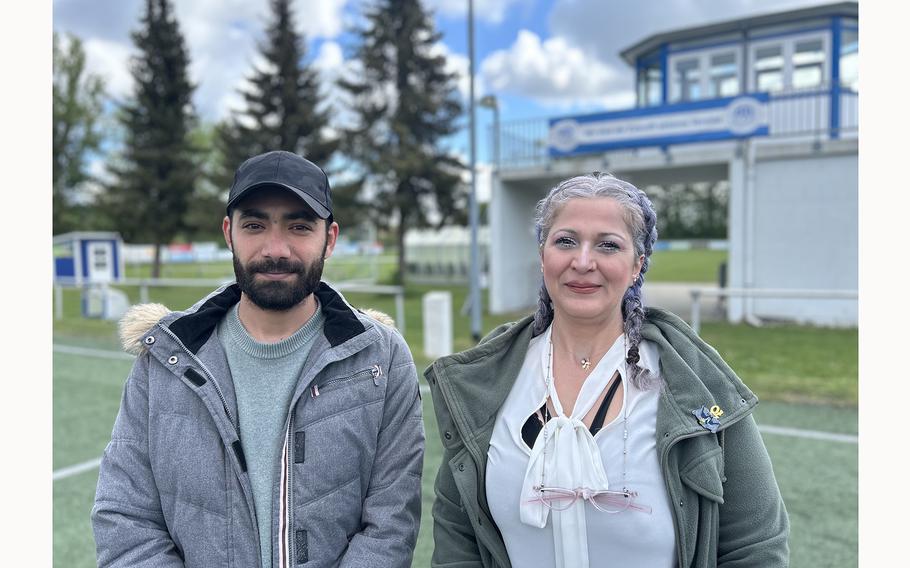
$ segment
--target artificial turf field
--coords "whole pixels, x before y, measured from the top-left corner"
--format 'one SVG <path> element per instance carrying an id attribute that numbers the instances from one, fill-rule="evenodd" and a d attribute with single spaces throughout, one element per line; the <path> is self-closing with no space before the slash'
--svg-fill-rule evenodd
<path id="1" fill-rule="evenodd" d="M 857 482 L 858 464 L 856 443 L 825 440 L 766 433 L 765 438 L 791 520 L 791 565 L 798 568 L 857 566 Z M 54 384 L 53 466 L 55 471 L 98 458 L 107 443 L 119 403 L 122 386 L 131 364 L 126 357 L 77 354 L 55 351 L 53 368 Z M 54 481 L 53 505 L 54 509 L 53 532 L 54 567 L 95 567 L 94 548 L 89 518 L 97 476 L 97 467 Z M 756 412 L 758 424 L 856 435 L 857 431 L 856 407 L 774 402 L 762 402 Z M 430 512 L 433 498 L 433 482 L 442 452 L 431 401 L 428 394 L 423 401 L 427 440 L 424 468 L 422 522 L 413 567 L 428 567 L 432 548 L 432 520 Z M 110 349 L 112 345 L 89 343 Z"/>

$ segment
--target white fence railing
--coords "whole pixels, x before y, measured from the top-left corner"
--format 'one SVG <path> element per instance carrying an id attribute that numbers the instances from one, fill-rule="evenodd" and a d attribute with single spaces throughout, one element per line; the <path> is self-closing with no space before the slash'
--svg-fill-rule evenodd
<path id="1" fill-rule="evenodd" d="M 115 282 L 105 283 L 78 283 L 73 279 L 58 278 L 54 281 L 55 297 L 55 318 L 60 320 L 63 316 L 63 287 L 76 287 L 83 288 L 103 286 L 115 287 L 128 286 L 139 286 L 140 298 L 140 303 L 149 303 L 149 288 L 156 287 L 200 287 L 214 289 L 234 280 L 230 279 L 156 278 L 126 278 Z M 392 285 L 376 285 L 357 282 L 330 283 L 334 289 L 344 292 L 386 295 L 393 295 L 395 299 L 395 306 L 396 310 L 395 323 L 398 330 L 404 336 L 406 323 L 405 316 L 404 287 Z"/>
<path id="2" fill-rule="evenodd" d="M 701 307 L 700 301 L 702 297 L 731 297 L 754 298 L 787 299 L 858 299 L 858 292 L 854 290 L 787 289 L 700 288 L 691 288 L 690 293 L 692 300 L 690 325 L 696 333 L 700 333 Z"/>

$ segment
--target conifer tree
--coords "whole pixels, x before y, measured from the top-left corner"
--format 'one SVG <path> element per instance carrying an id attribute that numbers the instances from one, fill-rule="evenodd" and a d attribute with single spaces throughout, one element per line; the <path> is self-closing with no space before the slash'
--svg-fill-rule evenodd
<path id="1" fill-rule="evenodd" d="M 101 77 L 88 71 L 85 51 L 81 39 L 71 34 L 63 41 L 55 31 L 53 37 L 53 204 L 52 221 L 55 234 L 87 227 L 86 207 L 76 202 L 75 198 L 80 186 L 93 179 L 87 170 L 87 162 L 91 154 L 99 154 L 101 147 L 102 137 L 101 122 L 104 112 L 104 82 Z"/>
<path id="2" fill-rule="evenodd" d="M 148 242 L 156 246 L 152 276 L 160 276 L 160 246 L 168 243 L 183 228 L 183 216 L 194 191 L 196 180 L 193 149 L 188 135 L 196 122 L 191 98 L 195 87 L 188 77 L 189 55 L 169 0 L 145 0 L 145 10 L 139 29 L 131 34 L 139 53 L 131 62 L 131 72 L 134 82 L 133 96 L 121 108 L 119 118 L 125 137 L 122 155 L 110 165 L 115 181 L 108 186 L 104 203 L 116 227 L 127 242 Z"/>
<path id="3" fill-rule="evenodd" d="M 266 39 L 259 47 L 266 64 L 255 69 L 241 92 L 247 107 L 219 125 L 218 143 L 223 163 L 216 183 L 225 188 L 229 187 L 235 170 L 246 159 L 254 155 L 273 150 L 285 150 L 298 153 L 325 169 L 338 145 L 337 140 L 327 139 L 323 132 L 328 122 L 327 110 L 322 108 L 319 90 L 319 78 L 317 72 L 305 62 L 306 46 L 304 38 L 295 30 L 295 17 L 290 0 L 271 0 L 271 21 L 266 32 Z"/>
<path id="4" fill-rule="evenodd" d="M 398 277 L 403 281 L 406 265 L 404 234 L 409 227 L 439 226 L 463 215 L 467 195 L 459 179 L 464 164 L 440 146 L 441 141 L 458 130 L 457 122 L 462 110 L 455 83 L 455 74 L 446 71 L 445 58 L 435 47 L 441 37 L 419 0 L 379 0 L 365 11 L 366 26 L 358 31 L 359 41 L 354 57 L 362 67 L 357 74 L 338 82 L 346 93 L 354 123 L 345 129 L 344 152 L 359 165 L 362 191 L 369 192 L 370 209 L 374 222 L 381 227 L 394 226 L 399 254 Z"/>

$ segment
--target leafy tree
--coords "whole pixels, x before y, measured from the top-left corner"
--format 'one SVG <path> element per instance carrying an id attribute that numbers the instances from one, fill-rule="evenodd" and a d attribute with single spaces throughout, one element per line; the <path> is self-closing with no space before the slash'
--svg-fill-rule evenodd
<path id="1" fill-rule="evenodd" d="M 119 116 L 124 132 L 124 148 L 121 156 L 108 166 L 116 180 L 107 187 L 104 204 L 126 242 L 151 242 L 156 247 L 152 276 L 160 276 L 160 246 L 168 243 L 184 226 L 184 214 L 195 190 L 196 180 L 196 152 L 188 135 L 197 122 L 191 99 L 195 87 L 188 78 L 189 55 L 169 0 L 146 0 L 140 28 L 131 34 L 139 53 L 131 62 L 134 90 L 133 98 L 123 105 Z"/>
<path id="2" fill-rule="evenodd" d="M 408 227 L 440 226 L 453 219 L 463 221 L 466 195 L 460 176 L 465 165 L 441 148 L 440 142 L 457 131 L 457 121 L 462 111 L 455 84 L 455 74 L 446 71 L 445 58 L 435 47 L 441 38 L 419 0 L 378 0 L 365 11 L 366 25 L 357 31 L 359 42 L 354 55 L 361 67 L 356 74 L 338 82 L 346 94 L 353 118 L 345 130 L 343 149 L 359 166 L 358 182 L 352 185 L 361 190 L 361 200 L 368 196 L 372 220 L 381 228 L 394 227 L 399 253 L 399 279 L 404 277 L 406 265 L 404 235 Z"/>
<path id="3" fill-rule="evenodd" d="M 53 233 L 60 233 L 80 228 L 80 205 L 74 201 L 74 195 L 81 185 L 93 179 L 86 170 L 86 161 L 91 154 L 99 152 L 102 140 L 100 122 L 104 111 L 103 106 L 105 97 L 104 82 L 101 77 L 88 72 L 86 68 L 86 56 L 81 40 L 73 35 L 68 35 L 66 45 L 61 45 L 61 39 L 55 31 L 53 37 L 53 191 Z"/>
<path id="4" fill-rule="evenodd" d="M 666 186 L 651 186 L 645 189 L 654 204 L 659 219 L 658 230 L 662 239 L 723 239 L 727 237 L 727 213 L 729 198 L 729 183 L 725 181 L 670 184 Z"/>
<path id="5" fill-rule="evenodd" d="M 326 138 L 325 132 L 328 121 L 328 111 L 322 108 L 317 71 L 305 63 L 306 47 L 304 39 L 295 29 L 295 19 L 290 0 L 271 0 L 272 19 L 266 31 L 266 40 L 259 47 L 266 64 L 255 69 L 241 92 L 247 108 L 220 124 L 218 130 L 218 145 L 224 163 L 214 182 L 222 187 L 230 187 L 235 169 L 245 160 L 254 155 L 273 150 L 286 150 L 300 154 L 325 168 L 338 146 L 338 141 Z"/>

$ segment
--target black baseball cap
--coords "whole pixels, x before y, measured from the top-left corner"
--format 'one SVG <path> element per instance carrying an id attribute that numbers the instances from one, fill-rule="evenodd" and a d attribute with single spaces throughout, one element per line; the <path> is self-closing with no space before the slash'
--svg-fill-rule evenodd
<path id="1" fill-rule="evenodd" d="M 255 189 L 272 186 L 282 187 L 291 191 L 303 200 L 320 218 L 325 219 L 332 215 L 332 203 L 328 178 L 326 174 L 319 166 L 296 154 L 285 151 L 271 151 L 248 159 L 236 170 L 233 183 L 230 190 L 227 206 L 228 213 L 240 199 L 251 194 Z"/>

